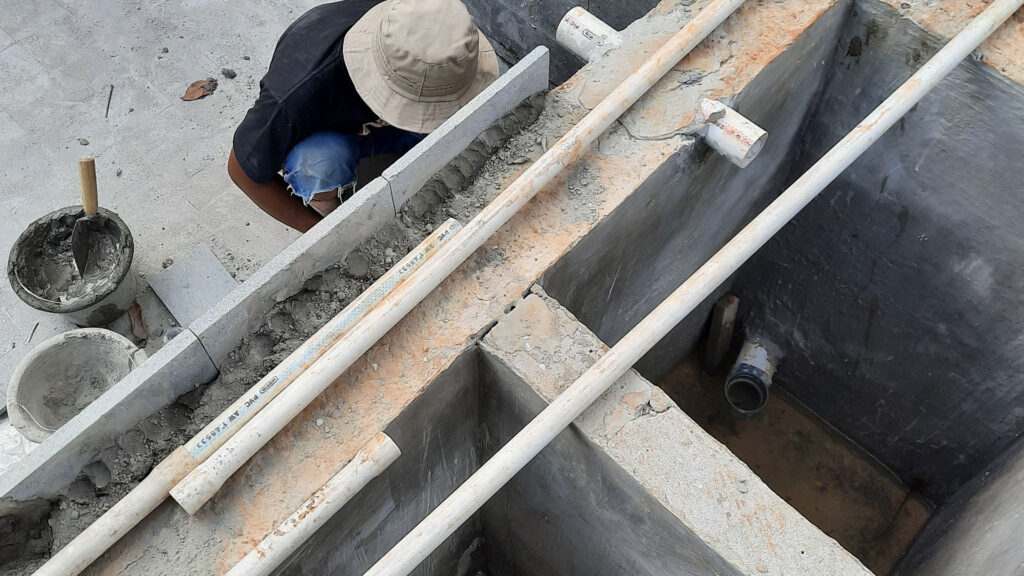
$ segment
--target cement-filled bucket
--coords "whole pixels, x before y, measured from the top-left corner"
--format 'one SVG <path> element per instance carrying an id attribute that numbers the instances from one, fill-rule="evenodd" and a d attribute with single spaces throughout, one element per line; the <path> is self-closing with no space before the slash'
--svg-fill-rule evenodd
<path id="1" fill-rule="evenodd" d="M 15 369 L 8 387 L 7 406 L 11 424 L 28 439 L 34 442 L 41 442 L 76 415 L 104 392 L 118 382 L 146 358 L 145 353 L 124 337 L 109 330 L 97 328 L 86 328 L 68 331 L 43 341 L 24 358 Z"/>
<path id="2" fill-rule="evenodd" d="M 135 295 L 136 278 L 131 268 L 134 251 L 133 237 L 124 222 L 113 212 L 100 208 L 91 231 L 91 249 L 95 255 L 84 277 L 78 273 L 71 250 L 71 236 L 74 224 L 84 213 L 80 206 L 72 206 L 52 212 L 32 222 L 18 238 L 11 249 L 7 270 L 9 281 L 19 298 L 35 309 L 64 315 L 79 326 L 99 326 L 109 323 L 127 311 Z"/>

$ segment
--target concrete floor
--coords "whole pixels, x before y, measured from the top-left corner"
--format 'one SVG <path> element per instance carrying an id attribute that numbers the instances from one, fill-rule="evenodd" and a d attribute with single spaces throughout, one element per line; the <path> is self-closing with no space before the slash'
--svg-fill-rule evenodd
<path id="1" fill-rule="evenodd" d="M 840 435 L 827 423 L 806 409 L 778 386 L 771 388 L 769 401 L 762 413 L 749 421 L 734 421 L 722 410 L 721 393 L 728 366 L 713 378 L 704 374 L 698 356 L 693 354 L 658 384 L 693 419 L 743 461 L 774 491 L 824 532 L 835 539 L 879 576 L 887 575 L 931 516 L 932 506 L 924 498 L 912 491 L 859 447 Z"/>
<path id="2" fill-rule="evenodd" d="M 143 276 L 155 272 L 166 258 L 181 258 L 198 243 L 207 243 L 222 263 L 241 281 L 298 235 L 262 213 L 231 184 L 224 168 L 234 129 L 258 93 L 258 85 L 280 33 L 296 17 L 317 2 L 313 0 L 257 0 L 240 4 L 217 0 L 187 0 L 106 2 L 98 0 L 0 0 L 0 124 L 0 206 L 5 220 L 0 229 L 0 253 L 6 255 L 15 239 L 29 222 L 54 209 L 79 203 L 76 161 L 81 154 L 96 156 L 100 204 L 114 210 L 126 221 L 136 238 L 136 268 Z M 32 310 L 15 297 L 6 279 L 0 282 L 0 387 L 4 388 L 16 362 L 37 343 L 72 326 L 60 318 Z M 179 99 L 190 82 L 212 76 L 220 80 L 218 91 L 201 101 L 185 102 Z M 148 288 L 139 297 L 148 317 L 167 314 Z M 221 68 L 233 68 L 239 76 L 232 80 L 221 76 Z M 152 336 L 165 318 L 148 318 Z"/>

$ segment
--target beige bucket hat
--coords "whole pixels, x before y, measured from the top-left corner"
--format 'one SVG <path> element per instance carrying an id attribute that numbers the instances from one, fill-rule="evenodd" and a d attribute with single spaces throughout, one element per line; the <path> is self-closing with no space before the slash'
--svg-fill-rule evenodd
<path id="1" fill-rule="evenodd" d="M 372 110 L 391 125 L 410 132 L 427 133 L 436 128 L 498 77 L 498 63 L 493 48 L 476 26 L 464 5 L 458 0 L 389 0 L 371 8 L 345 35 L 343 46 L 344 60 L 357 92 Z"/>

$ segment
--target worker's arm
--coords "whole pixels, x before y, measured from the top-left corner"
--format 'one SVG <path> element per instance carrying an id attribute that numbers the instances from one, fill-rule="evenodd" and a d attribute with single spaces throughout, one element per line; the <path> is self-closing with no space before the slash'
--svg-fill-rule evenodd
<path id="1" fill-rule="evenodd" d="M 258 206 L 268 214 L 277 220 L 301 232 L 306 232 L 322 218 L 314 211 L 303 205 L 299 198 L 290 194 L 284 181 L 278 174 L 265 183 L 258 183 L 249 178 L 238 162 L 232 148 L 228 161 L 228 173 L 234 183 Z"/>

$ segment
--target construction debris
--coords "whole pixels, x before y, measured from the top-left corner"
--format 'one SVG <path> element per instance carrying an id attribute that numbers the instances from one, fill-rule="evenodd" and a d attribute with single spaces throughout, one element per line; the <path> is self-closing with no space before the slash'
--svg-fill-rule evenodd
<path id="1" fill-rule="evenodd" d="M 218 81 L 214 78 L 210 77 L 203 80 L 198 80 L 189 85 L 185 93 L 181 98 L 183 101 L 192 101 L 204 98 L 212 94 L 218 88 Z"/>

